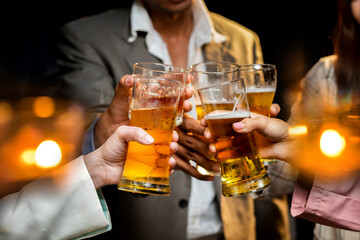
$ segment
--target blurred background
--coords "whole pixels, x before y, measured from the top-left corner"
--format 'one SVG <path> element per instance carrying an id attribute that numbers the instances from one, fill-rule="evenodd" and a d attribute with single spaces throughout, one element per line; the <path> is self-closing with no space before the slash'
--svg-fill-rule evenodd
<path id="1" fill-rule="evenodd" d="M 220 1 L 210 0 L 205 0 L 209 10 L 218 13 L 247 27 L 254 31 L 259 35 L 263 51 L 265 63 L 271 63 L 277 65 L 278 71 L 278 87 L 275 100 L 282 108 L 279 118 L 287 120 L 290 106 L 294 101 L 299 82 L 310 68 L 319 58 L 332 53 L 331 36 L 336 20 L 336 0 L 310 0 L 296 1 L 274 0 L 240 1 L 224 0 Z M 3 5 L 0 11 L 1 18 L 0 29 L 0 82 L 2 86 L 0 90 L 1 96 L 12 95 L 21 95 L 35 92 L 40 94 L 44 92 L 48 94 L 56 87 L 57 82 L 55 76 L 57 69 L 53 56 L 54 46 L 59 28 L 67 22 L 82 17 L 98 13 L 109 9 L 128 5 L 132 0 L 110 1 L 104 1 L 99 2 L 79 1 L 75 3 L 68 1 L 48 1 L 41 4 L 30 2 L 24 4 L 15 2 L 11 4 Z M 41 87 L 32 87 L 36 84 L 41 84 Z"/>
<path id="2" fill-rule="evenodd" d="M 278 117 L 284 120 L 288 119 L 290 112 L 290 106 L 294 102 L 300 81 L 310 69 L 321 57 L 332 54 L 331 35 L 337 19 L 336 0 L 308 0 L 296 1 L 274 0 L 241 1 L 225 0 L 218 1 L 212 0 L 204 0 L 210 10 L 222 15 L 254 31 L 259 35 L 264 57 L 264 63 L 276 64 L 278 71 L 278 86 L 274 101 L 280 105 L 282 110 Z M 58 83 L 56 78 L 57 68 L 54 56 L 54 50 L 58 32 L 61 26 L 70 21 L 78 18 L 98 13 L 109 9 L 128 5 L 131 0 L 113 1 L 104 0 L 99 2 L 83 1 L 48 1 L 41 4 L 32 2 L 23 3 L 14 2 L 10 5 L 1 4 L 0 17 L 0 98 L 19 97 L 34 95 L 51 95 L 55 92 Z M 312 223 L 301 220 L 293 221 L 292 227 L 297 239 L 311 239 L 312 229 Z"/>

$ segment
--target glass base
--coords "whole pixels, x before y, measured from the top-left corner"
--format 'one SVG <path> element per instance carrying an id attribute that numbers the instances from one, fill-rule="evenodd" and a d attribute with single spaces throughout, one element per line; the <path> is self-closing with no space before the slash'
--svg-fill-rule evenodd
<path id="1" fill-rule="evenodd" d="M 262 162 L 265 167 L 272 165 L 275 165 L 277 161 L 277 159 L 261 159 Z"/>
<path id="2" fill-rule="evenodd" d="M 230 185 L 222 185 L 222 194 L 226 197 L 230 197 L 239 196 L 247 194 L 261 191 L 265 189 L 271 185 L 271 181 L 266 172 L 261 178 L 253 180 L 247 180 L 249 181 L 243 180 L 244 181 L 234 183 Z"/>
<path id="3" fill-rule="evenodd" d="M 163 196 L 170 195 L 170 185 L 168 184 L 154 183 L 144 182 L 140 182 L 124 178 L 122 178 L 119 183 L 118 185 L 118 189 L 124 191 L 135 193 L 145 194 L 156 195 L 161 195 Z"/>
<path id="4" fill-rule="evenodd" d="M 175 121 L 175 126 L 180 126 L 183 122 L 183 116 L 179 117 L 180 116 L 176 116 Z"/>
<path id="5" fill-rule="evenodd" d="M 199 173 L 205 176 L 219 176 L 221 175 L 220 172 L 213 172 L 208 170 L 204 168 L 199 165 L 196 165 L 196 168 Z"/>

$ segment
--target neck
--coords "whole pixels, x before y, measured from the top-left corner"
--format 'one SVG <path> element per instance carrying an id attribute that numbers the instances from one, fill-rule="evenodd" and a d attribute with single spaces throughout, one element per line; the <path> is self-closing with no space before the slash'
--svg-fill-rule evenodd
<path id="1" fill-rule="evenodd" d="M 153 11 L 150 11 L 150 17 L 152 21 L 154 28 L 163 36 L 168 36 L 175 37 L 182 36 L 187 35 L 185 36 L 190 36 L 192 30 L 193 24 L 193 19 L 192 14 L 190 9 L 184 12 L 175 14 L 163 13 L 160 14 Z"/>
<path id="2" fill-rule="evenodd" d="M 187 63 L 188 51 L 188 45 L 190 37 L 192 32 L 193 26 L 193 19 L 192 12 L 190 7 L 188 8 L 176 11 L 172 11 L 155 7 L 150 4 L 147 7 L 147 8 L 154 27 L 161 36 L 167 46 L 170 57 L 172 62 L 175 66 L 186 67 Z"/>

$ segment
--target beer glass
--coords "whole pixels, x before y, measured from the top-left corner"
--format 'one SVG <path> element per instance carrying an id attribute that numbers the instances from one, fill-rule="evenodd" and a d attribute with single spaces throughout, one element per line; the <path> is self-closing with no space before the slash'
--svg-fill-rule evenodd
<path id="1" fill-rule="evenodd" d="M 133 93 L 131 104 L 131 114 L 130 125 L 142 128 L 154 138 L 154 143 L 150 145 L 143 145 L 133 141 L 129 142 L 126 160 L 122 177 L 118 185 L 118 189 L 131 192 L 147 194 L 166 195 L 170 195 L 169 174 L 169 167 L 170 145 L 172 138 L 180 95 L 181 89 L 180 83 L 175 81 L 157 77 L 148 77 L 134 75 Z"/>
<path id="2" fill-rule="evenodd" d="M 221 167 L 222 195 L 227 196 L 237 196 L 253 192 L 257 192 L 264 189 L 270 185 L 271 181 L 261 160 L 254 138 L 253 133 L 241 134 L 235 132 L 232 126 L 235 123 L 251 116 L 248 105 L 245 87 L 242 79 L 220 83 L 212 86 L 198 89 L 198 93 L 205 113 L 205 117 L 210 131 L 215 140 L 215 146 L 217 151 L 216 158 L 219 162 Z"/>
<path id="3" fill-rule="evenodd" d="M 133 64 L 133 75 L 146 76 L 151 76 L 160 77 L 172 80 L 177 81 L 181 84 L 181 92 L 180 101 L 178 106 L 176 120 L 175 122 L 177 126 L 181 125 L 183 121 L 183 105 L 185 98 L 185 90 L 187 83 L 188 72 L 187 69 L 166 64 L 161 63 L 149 62 L 139 62 Z"/>
<path id="4" fill-rule="evenodd" d="M 195 64 L 190 67 L 190 72 L 193 76 L 193 86 L 197 89 L 202 88 L 223 82 L 230 81 L 235 79 L 239 79 L 239 65 L 234 63 L 226 62 L 200 62 L 202 63 Z M 199 96 L 195 90 L 194 96 L 195 106 L 196 104 L 197 119 L 200 120 L 204 117 L 204 113 Z M 219 175 L 219 173 L 209 171 L 203 168 L 199 164 L 196 167 L 198 171 L 204 175 Z M 215 161 L 217 160 L 213 156 L 209 155 L 207 159 Z"/>
<path id="5" fill-rule="evenodd" d="M 247 97 L 251 113 L 253 112 L 270 117 L 270 108 L 272 104 L 276 90 L 277 80 L 277 75 L 276 66 L 271 64 L 253 64 L 249 65 L 240 65 L 240 73 L 241 77 L 244 81 L 246 87 Z M 261 159 L 266 167 L 271 163 L 275 163 L 277 159 Z"/>

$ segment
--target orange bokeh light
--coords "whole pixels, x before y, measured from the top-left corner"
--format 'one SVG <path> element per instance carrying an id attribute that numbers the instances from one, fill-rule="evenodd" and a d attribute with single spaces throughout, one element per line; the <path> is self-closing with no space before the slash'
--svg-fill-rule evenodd
<path id="1" fill-rule="evenodd" d="M 49 97 L 45 97 L 45 96 L 43 97 L 39 97 L 34 100 L 33 107 L 33 111 L 35 115 L 41 118 L 46 118 L 50 117 L 54 114 L 55 110 L 55 104 L 53 99 Z"/>

